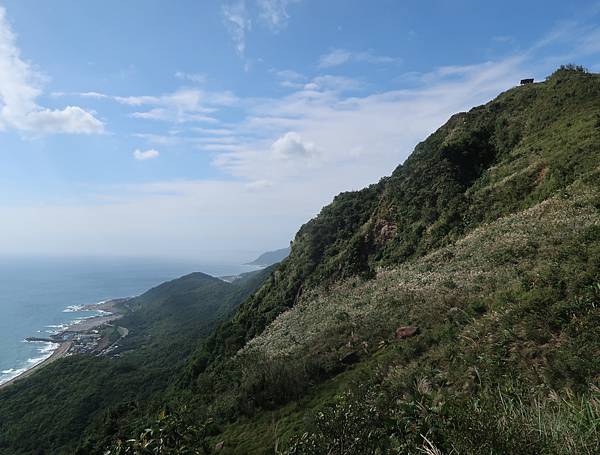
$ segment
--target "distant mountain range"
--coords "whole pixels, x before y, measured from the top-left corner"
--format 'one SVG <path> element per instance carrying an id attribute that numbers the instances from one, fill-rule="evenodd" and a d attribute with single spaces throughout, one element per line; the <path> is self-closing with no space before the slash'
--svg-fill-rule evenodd
<path id="1" fill-rule="evenodd" d="M 280 262 L 287 257 L 290 253 L 290 247 L 289 247 L 267 252 L 262 254 L 257 258 L 253 261 L 246 264 L 247 265 L 254 265 L 263 267 L 267 267 Z"/>

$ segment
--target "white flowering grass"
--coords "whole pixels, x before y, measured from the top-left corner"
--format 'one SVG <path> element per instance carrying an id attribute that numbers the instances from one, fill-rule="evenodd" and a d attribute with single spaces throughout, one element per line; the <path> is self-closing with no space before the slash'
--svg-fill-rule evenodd
<path id="1" fill-rule="evenodd" d="M 375 279 L 365 281 L 358 278 L 348 279 L 328 288 L 318 288 L 305 293 L 297 305 L 279 316 L 262 334 L 249 342 L 239 355 L 254 353 L 268 358 L 293 356 L 314 350 L 317 345 L 335 349 L 365 346 L 366 340 L 374 341 L 374 334 L 382 339 L 391 337 L 395 327 L 421 321 L 429 315 L 444 315 L 466 296 L 472 299 L 487 293 L 518 278 L 522 272 L 533 270 L 540 257 L 556 261 L 554 249 L 563 242 L 570 241 L 585 230 L 600 223 L 600 214 L 591 202 L 597 198 L 597 192 L 591 188 L 578 185 L 573 192 L 577 197 L 566 194 L 549 199 L 531 208 L 479 227 L 453 245 L 438 250 L 426 256 L 406 263 L 396 268 L 379 270 Z M 493 311 L 487 315 L 487 319 L 495 317 Z"/>

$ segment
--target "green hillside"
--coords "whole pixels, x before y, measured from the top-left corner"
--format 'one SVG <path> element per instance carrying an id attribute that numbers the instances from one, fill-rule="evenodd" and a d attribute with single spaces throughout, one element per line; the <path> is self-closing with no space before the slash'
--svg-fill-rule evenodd
<path id="1" fill-rule="evenodd" d="M 198 273 L 157 287 L 132 303 L 135 310 L 122 321 L 134 328 L 118 359 L 77 357 L 54 363 L 23 382 L 0 393 L 0 453 L 74 453 L 139 454 L 381 454 L 385 453 L 596 454 L 600 450 L 600 76 L 577 67 L 561 67 L 544 82 L 512 88 L 487 104 L 456 115 L 415 149 L 411 156 L 388 177 L 362 191 L 343 193 L 299 230 L 283 263 L 229 285 Z"/>
<path id="2" fill-rule="evenodd" d="M 480 445 L 495 453 L 572 452 L 559 441 L 573 432 L 573 446 L 583 453 L 598 450 L 595 380 L 600 372 L 596 323 L 600 292 L 599 198 L 600 166 L 600 76 L 574 68 L 562 68 L 543 83 L 514 88 L 485 105 L 457 115 L 417 147 L 411 157 L 389 177 L 362 191 L 342 194 L 297 232 L 290 255 L 263 285 L 197 353 L 186 378 L 204 414 L 223 422 L 225 432 L 212 441 L 225 440 L 225 453 L 267 453 L 299 439 L 291 453 L 368 453 L 381 451 L 414 452 L 429 440 L 447 452 L 476 453 Z M 398 342 L 393 338 L 396 327 L 418 326 L 418 336 Z M 372 438 L 372 446 L 351 448 L 355 434 L 362 434 L 361 440 Z M 535 423 L 535 415 L 547 417 L 548 421 Z"/>
<path id="3" fill-rule="evenodd" d="M 145 416 L 152 413 L 164 403 L 169 388 L 185 365 L 186 360 L 204 337 L 258 287 L 269 271 L 265 270 L 242 275 L 241 279 L 231 283 L 200 273 L 194 273 L 160 285 L 129 301 L 128 306 L 134 310 L 119 320 L 119 325 L 129 328 L 129 334 L 109 356 L 73 356 L 54 362 L 30 377 L 22 380 L 0 392 L 0 454 L 72 454 L 78 446 L 87 446 L 87 440 L 93 441 L 93 447 L 104 444 L 111 439 L 115 428 L 130 431 L 143 423 Z M 83 448 L 79 453 L 88 453 L 93 449 Z"/>

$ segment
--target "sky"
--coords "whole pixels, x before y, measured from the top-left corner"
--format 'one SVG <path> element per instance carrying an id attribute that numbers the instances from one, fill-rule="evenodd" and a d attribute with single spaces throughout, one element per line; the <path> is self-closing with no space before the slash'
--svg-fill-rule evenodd
<path id="1" fill-rule="evenodd" d="M 256 253 L 286 246 L 298 230 L 339 192 L 359 189 L 380 179 L 404 161 L 416 145 L 457 112 L 485 103 L 527 76 L 541 81 L 562 63 L 575 63 L 600 72 L 600 3 L 596 1 L 520 1 L 272 0 L 145 0 L 84 2 L 77 0 L 0 0 L 0 255 L 93 255 L 248 260 Z"/>

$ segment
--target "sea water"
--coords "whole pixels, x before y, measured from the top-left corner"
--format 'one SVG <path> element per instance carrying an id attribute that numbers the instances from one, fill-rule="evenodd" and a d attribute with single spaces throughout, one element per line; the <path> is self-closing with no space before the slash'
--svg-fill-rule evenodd
<path id="1" fill-rule="evenodd" d="M 114 298 L 135 296 L 165 281 L 193 272 L 200 271 L 214 276 L 233 275 L 257 269 L 253 267 L 236 264 L 210 263 L 153 259 L 95 258 L 10 258 L 0 258 L 0 385 L 49 357 L 58 346 L 52 343 L 26 342 L 25 337 L 36 337 L 45 338 L 78 320 L 100 314 L 95 312 L 81 311 L 82 306 Z"/>

